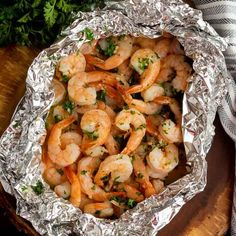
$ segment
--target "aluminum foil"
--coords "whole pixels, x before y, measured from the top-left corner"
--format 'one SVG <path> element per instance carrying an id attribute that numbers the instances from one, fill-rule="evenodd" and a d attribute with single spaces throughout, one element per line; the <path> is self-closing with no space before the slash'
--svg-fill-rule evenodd
<path id="1" fill-rule="evenodd" d="M 210 25 L 203 21 L 201 12 L 192 8 L 178 0 L 131 0 L 122 2 L 110 2 L 105 9 L 87 13 L 77 13 L 74 22 L 62 33 L 63 38 L 37 56 L 28 70 L 26 92 L 19 104 L 14 114 L 10 125 L 0 139 L 0 179 L 5 191 L 15 196 L 17 203 L 17 214 L 30 221 L 36 230 L 43 235 L 67 235 L 73 233 L 80 235 L 154 235 L 173 218 L 184 204 L 199 192 L 203 190 L 206 184 L 207 168 L 205 157 L 210 148 L 214 134 L 213 122 L 217 108 L 225 94 L 228 81 L 224 58 L 221 51 L 225 50 L 227 46 L 225 40 L 218 35 Z M 86 40 L 83 31 L 86 27 L 92 29 L 96 38 L 113 35 L 130 34 L 136 36 L 143 35 L 154 38 L 160 36 L 163 31 L 169 32 L 178 38 L 185 50 L 187 56 L 193 59 L 193 68 L 195 72 L 189 80 L 189 87 L 184 95 L 183 106 L 183 128 L 184 142 L 188 163 L 191 168 L 189 174 L 169 185 L 161 194 L 151 197 L 140 203 L 134 208 L 126 212 L 117 220 L 98 219 L 89 214 L 83 214 L 79 209 L 72 206 L 69 202 L 55 196 L 55 194 L 43 180 L 41 174 L 41 146 L 44 140 L 46 132 L 45 127 L 45 119 L 53 100 L 54 93 L 50 84 L 53 77 L 55 65 L 60 58 L 78 50 Z M 42 181 L 44 188 L 42 194 L 38 195 L 31 189 L 38 181 Z"/>

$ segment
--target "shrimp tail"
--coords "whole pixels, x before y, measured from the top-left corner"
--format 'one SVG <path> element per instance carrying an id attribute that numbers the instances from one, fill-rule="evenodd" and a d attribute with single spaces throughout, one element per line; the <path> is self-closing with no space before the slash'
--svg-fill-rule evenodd
<path id="1" fill-rule="evenodd" d="M 65 173 L 68 179 L 71 184 L 71 193 L 69 201 L 74 205 L 74 206 L 79 207 L 81 202 L 81 185 L 79 179 L 75 173 L 74 172 L 72 168 L 73 168 L 72 166 L 69 166 L 65 167 Z"/>

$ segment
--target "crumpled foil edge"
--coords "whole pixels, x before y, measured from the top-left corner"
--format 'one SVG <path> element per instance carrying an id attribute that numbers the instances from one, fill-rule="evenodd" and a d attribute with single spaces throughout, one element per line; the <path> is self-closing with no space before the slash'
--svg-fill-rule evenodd
<path id="1" fill-rule="evenodd" d="M 110 2 L 105 9 L 87 13 L 78 13 L 74 22 L 61 34 L 65 37 L 43 51 L 36 57 L 29 69 L 26 82 L 27 86 L 26 93 L 16 109 L 10 125 L 0 139 L 0 180 L 5 190 L 16 197 L 17 203 L 17 213 L 31 222 L 34 227 L 40 234 L 57 235 L 67 235 L 71 233 L 86 235 L 154 235 L 172 219 L 184 204 L 199 192 L 203 190 L 206 184 L 207 168 L 205 157 L 210 148 L 214 134 L 214 128 L 213 123 L 217 108 L 226 92 L 225 86 L 228 81 L 226 68 L 221 51 L 226 49 L 227 45 L 225 40 L 219 36 L 210 25 L 203 21 L 201 12 L 193 9 L 179 0 L 131 0 L 120 2 Z M 193 59 L 193 67 L 195 72 L 189 82 L 189 87 L 184 96 L 183 105 L 183 131 L 185 147 L 188 163 L 191 167 L 191 172 L 182 178 L 171 184 L 159 195 L 151 197 L 140 203 L 133 209 L 126 212 L 117 220 L 110 220 L 98 219 L 90 215 L 82 213 L 65 200 L 57 198 L 55 194 L 43 180 L 41 174 L 41 146 L 44 140 L 46 133 L 44 122 L 48 111 L 52 103 L 54 95 L 50 83 L 53 77 L 55 65 L 60 58 L 72 52 L 77 51 L 85 40 L 84 36 L 81 32 L 87 27 L 92 29 L 96 38 L 112 35 L 130 34 L 135 36 L 144 35 L 150 37 L 158 37 L 162 31 L 169 32 L 177 37 L 185 49 L 186 55 Z M 40 195 L 36 195 L 30 187 L 40 180 L 44 184 L 44 192 Z"/>

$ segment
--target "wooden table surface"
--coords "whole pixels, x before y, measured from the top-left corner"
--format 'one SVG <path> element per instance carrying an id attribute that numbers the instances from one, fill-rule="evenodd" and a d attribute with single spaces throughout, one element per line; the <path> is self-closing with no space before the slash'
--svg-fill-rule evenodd
<path id="1" fill-rule="evenodd" d="M 192 236 L 223 235 L 229 229 L 232 201 L 232 197 L 234 174 L 234 147 L 233 143 L 221 127 L 218 117 L 215 122 L 216 128 L 216 135 L 211 149 L 207 157 L 208 165 L 208 182 L 204 191 L 199 194 L 186 204 L 172 221 L 160 231 L 159 236 L 167 236 L 171 235 L 178 236 L 188 235 Z M 0 49 L 0 66 L 1 70 L 0 77 L 0 135 L 9 123 L 16 105 L 24 93 L 25 87 L 25 79 L 28 67 L 39 50 L 16 46 L 9 47 Z M 8 231 L 9 235 L 13 235 L 12 226 L 8 221 L 12 220 L 14 225 L 18 230 L 22 230 L 29 235 L 37 235 L 28 223 L 18 216 L 15 215 L 15 211 L 14 200 L 0 189 L 0 208 L 4 208 L 4 212 L 0 210 L 0 219 L 4 219 L 0 225 L 0 232 Z M 6 228 L 8 224 L 10 228 Z"/>

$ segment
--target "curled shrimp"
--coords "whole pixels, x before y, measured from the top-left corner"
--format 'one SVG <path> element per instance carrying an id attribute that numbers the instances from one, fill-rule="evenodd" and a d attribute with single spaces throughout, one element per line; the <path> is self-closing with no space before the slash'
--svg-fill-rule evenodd
<path id="1" fill-rule="evenodd" d="M 65 172 L 68 179 L 71 185 L 70 188 L 70 196 L 69 200 L 74 206 L 79 207 L 81 202 L 81 185 L 78 177 L 73 170 L 74 169 L 70 166 L 69 166 L 65 168 Z"/>
<path id="2" fill-rule="evenodd" d="M 104 144 L 106 141 L 109 135 L 111 127 L 111 121 L 109 117 L 106 112 L 103 111 L 98 109 L 94 109 L 87 112 L 82 116 L 80 125 L 82 130 L 84 134 L 82 142 L 82 149 L 85 150 L 88 148 L 99 146 Z"/>
<path id="3" fill-rule="evenodd" d="M 126 154 L 128 154 L 132 152 L 138 147 L 141 142 L 143 137 L 144 137 L 146 130 L 146 121 L 144 115 L 134 108 L 126 110 L 122 110 L 117 116 L 115 122 L 116 126 L 120 129 L 124 131 L 129 131 L 132 125 L 132 130 L 128 141 L 126 146 L 122 151 L 121 153 Z"/>
<path id="4" fill-rule="evenodd" d="M 60 81 L 53 79 L 52 81 L 52 85 L 54 90 L 54 94 L 55 94 L 53 103 L 52 105 L 54 106 L 58 104 L 63 101 L 63 98 L 64 100 L 66 94 L 66 90 L 64 86 Z"/>
<path id="5" fill-rule="evenodd" d="M 141 92 L 141 96 L 142 96 L 145 102 L 149 102 L 154 100 L 155 98 L 159 96 L 163 96 L 165 93 L 165 89 L 159 84 L 154 84 L 147 89 Z"/>
<path id="6" fill-rule="evenodd" d="M 160 73 L 157 77 L 156 81 L 160 83 L 165 82 L 172 80 L 172 84 L 174 88 L 178 91 L 185 91 L 187 86 L 187 80 L 191 74 L 192 70 L 191 66 L 183 60 L 186 58 L 182 55 L 178 55 L 170 54 L 163 59 L 163 61 Z"/>
<path id="7" fill-rule="evenodd" d="M 89 83 L 99 82 L 103 82 L 108 84 L 112 86 L 116 86 L 116 81 L 115 76 L 110 73 L 108 73 L 100 71 L 93 71 L 91 72 L 81 72 L 77 73 L 74 77 L 72 77 L 68 83 L 68 93 L 71 100 L 73 101 L 77 104 L 82 106 L 85 105 L 90 105 L 95 104 L 96 100 L 96 89 L 87 85 L 89 85 Z"/>
<path id="8" fill-rule="evenodd" d="M 157 56 L 152 50 L 148 49 L 139 49 L 132 55 L 131 60 L 131 64 L 136 71 L 141 75 L 140 83 L 141 84 L 132 86 L 126 90 L 129 93 L 136 93 L 141 92 L 146 89 L 150 87 L 155 81 L 159 73 L 160 69 L 160 60 Z"/>
<path id="9" fill-rule="evenodd" d="M 79 52 L 75 53 L 74 53 L 62 58 L 59 63 L 58 69 L 60 73 L 61 71 L 62 76 L 66 76 L 69 78 L 70 78 L 74 75 L 79 72 L 85 71 L 86 63 L 86 62 L 85 58 L 83 54 Z"/>
<path id="10" fill-rule="evenodd" d="M 173 98 L 162 96 L 164 97 L 159 97 L 155 98 L 155 102 L 168 105 L 175 116 L 175 122 L 174 122 L 170 119 L 165 119 L 159 126 L 158 130 L 160 134 L 165 141 L 169 143 L 182 142 L 182 137 L 181 124 L 182 118 L 181 109 L 177 101 Z"/>
<path id="11" fill-rule="evenodd" d="M 161 105 L 154 102 L 145 102 L 141 100 L 133 98 L 131 95 L 132 94 L 127 93 L 122 87 L 118 85 L 117 87 L 120 93 L 121 93 L 124 100 L 128 105 L 129 107 L 133 109 L 137 109 L 140 112 L 149 115 L 154 114 L 160 111 L 162 107 Z"/>
<path id="12" fill-rule="evenodd" d="M 132 199 L 136 201 L 136 202 L 140 202 L 144 200 L 144 197 L 142 193 L 136 188 L 135 187 L 125 183 L 126 184 L 119 184 L 118 189 L 118 190 L 123 191 L 124 191 L 127 197 Z"/>
<path id="13" fill-rule="evenodd" d="M 136 155 L 134 158 L 133 163 L 134 172 L 136 177 L 136 181 L 140 183 L 142 188 L 143 188 L 145 193 L 145 197 L 149 197 L 154 194 L 156 193 L 154 188 L 152 184 L 149 180 L 149 177 L 147 172 L 146 167 L 143 161 L 140 157 Z"/>
<path id="14" fill-rule="evenodd" d="M 86 149 L 85 154 L 92 157 L 102 157 L 104 154 L 105 153 L 109 152 L 108 151 L 107 149 L 102 146 L 97 146 L 93 147 Z"/>
<path id="15" fill-rule="evenodd" d="M 132 49 L 133 45 L 133 41 L 132 37 L 128 36 L 125 36 L 125 37 L 121 39 L 114 37 L 113 36 L 112 40 L 116 46 L 115 51 L 114 49 L 114 54 L 107 59 L 105 60 L 93 56 L 89 54 L 86 54 L 85 56 L 87 63 L 95 65 L 95 66 L 104 70 L 110 70 L 115 68 L 122 64 L 123 62 L 131 56 Z"/>
<path id="16" fill-rule="evenodd" d="M 156 175 L 157 177 L 162 179 L 167 176 L 169 172 L 173 170 L 178 164 L 179 159 L 178 158 L 179 155 L 177 146 L 173 144 L 168 144 L 163 150 L 157 147 L 154 148 L 149 154 L 146 158 L 147 160 L 148 166 L 151 168 L 152 172 L 151 171 L 149 173 L 151 177 L 155 176 L 156 179 Z M 151 173 L 154 172 L 154 175 Z"/>
<path id="17" fill-rule="evenodd" d="M 94 178 L 94 182 L 98 185 L 104 188 L 104 184 L 105 180 L 109 180 L 109 184 L 111 187 L 114 181 L 115 180 L 119 182 L 125 182 L 130 176 L 132 174 L 133 168 L 131 161 L 128 155 L 122 154 L 117 154 L 119 155 L 115 155 L 107 157 L 100 165 L 98 171 L 95 176 Z M 111 175 L 110 180 L 109 179 L 109 175 Z"/>
<path id="18" fill-rule="evenodd" d="M 80 146 L 82 142 L 82 138 L 80 134 L 77 132 L 73 131 L 69 131 L 64 133 L 61 135 L 61 145 L 62 149 L 65 149 L 67 145 L 71 144 L 73 143 L 78 145 L 79 146 Z"/>
<path id="19" fill-rule="evenodd" d="M 80 154 L 80 149 L 78 145 L 74 143 L 71 143 L 66 146 L 64 150 L 63 148 L 62 150 L 61 143 L 60 137 L 61 139 L 62 130 L 72 124 L 75 120 L 74 116 L 70 116 L 70 117 L 66 119 L 59 122 L 53 126 L 48 139 L 48 155 L 51 160 L 56 164 L 62 167 L 68 166 L 69 165 L 76 161 Z"/>
<path id="20" fill-rule="evenodd" d="M 46 147 L 44 147 L 43 150 L 43 154 L 42 158 L 45 166 L 44 167 L 43 176 L 46 182 L 51 186 L 55 186 L 60 184 L 67 180 L 66 176 L 64 172 L 64 169 L 55 165 L 48 156 L 48 154 L 46 150 Z"/>
<path id="21" fill-rule="evenodd" d="M 130 78 L 133 72 L 133 70 L 131 66 L 130 65 L 129 59 L 128 59 L 127 60 L 126 59 L 123 63 L 116 68 L 118 69 L 117 73 L 125 77 L 127 81 Z"/>
<path id="22" fill-rule="evenodd" d="M 153 50 L 154 50 L 155 54 L 156 52 L 157 54 L 160 58 L 162 58 L 166 57 L 169 52 L 170 48 L 170 47 L 172 40 L 171 38 L 163 38 L 165 37 L 161 38 L 160 41 L 159 39 L 155 46 Z"/>
<path id="23" fill-rule="evenodd" d="M 55 186 L 54 190 L 55 192 L 58 196 L 63 198 L 66 199 L 70 196 L 71 192 L 71 183 L 70 185 L 69 181 L 65 181 L 67 182 L 64 182 Z"/>
<path id="24" fill-rule="evenodd" d="M 114 211 L 112 207 L 112 204 L 108 201 L 100 203 L 90 203 L 84 206 L 84 212 L 87 213 L 91 214 L 97 217 L 105 218 L 109 217 L 113 215 Z"/>
<path id="25" fill-rule="evenodd" d="M 114 192 L 106 192 L 98 185 L 94 182 L 93 181 L 92 176 L 93 178 L 93 173 L 97 170 L 101 162 L 99 158 L 93 157 L 84 157 L 79 161 L 78 166 L 78 172 L 77 174 L 81 184 L 81 188 L 83 193 L 87 195 L 90 199 L 101 202 L 108 200 L 114 195 L 119 195 L 123 194 L 124 196 L 124 193 Z"/>
<path id="26" fill-rule="evenodd" d="M 138 45 L 142 47 L 140 48 L 147 48 L 153 50 L 155 47 L 156 43 L 156 39 L 153 39 L 145 37 L 139 37 L 135 39 L 135 44 L 139 44 Z"/>

